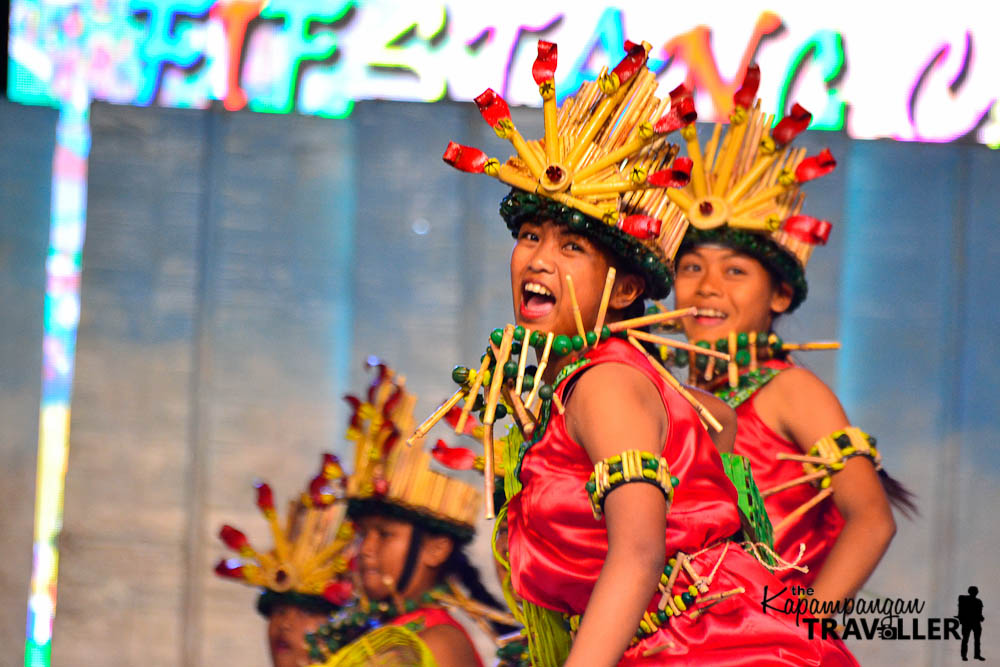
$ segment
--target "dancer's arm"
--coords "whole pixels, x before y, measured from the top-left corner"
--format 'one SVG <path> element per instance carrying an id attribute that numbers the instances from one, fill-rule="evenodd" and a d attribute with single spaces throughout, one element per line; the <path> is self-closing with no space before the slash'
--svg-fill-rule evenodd
<path id="1" fill-rule="evenodd" d="M 666 501 L 660 489 L 648 483 L 628 483 L 613 489 L 606 497 L 604 509 L 609 545 L 608 554 L 588 604 L 566 665 L 570 667 L 615 665 L 625 652 L 654 593 L 665 562 Z M 631 367 L 618 364 L 602 364 L 581 375 L 567 403 L 567 425 L 571 438 L 585 448 L 594 463 L 633 448 L 659 454 L 667 433 L 667 416 L 659 393 L 649 379 Z"/>
<path id="2" fill-rule="evenodd" d="M 844 468 L 832 477 L 833 500 L 844 520 L 844 526 L 813 584 L 813 597 L 819 600 L 842 600 L 856 595 L 875 568 L 887 549 L 896 529 L 889 502 L 874 465 L 867 457 L 859 456 L 849 459 Z M 844 410 L 831 390 L 810 371 L 800 368 L 793 368 L 783 372 L 761 391 L 761 399 L 768 392 L 766 402 L 757 402 L 763 419 L 778 404 L 780 432 L 806 452 L 820 439 L 850 424 Z"/>

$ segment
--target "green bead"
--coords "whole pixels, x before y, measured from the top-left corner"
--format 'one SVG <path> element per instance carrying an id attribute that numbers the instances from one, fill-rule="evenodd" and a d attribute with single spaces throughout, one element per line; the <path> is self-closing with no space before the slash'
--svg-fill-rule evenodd
<path id="1" fill-rule="evenodd" d="M 721 338 L 716 341 L 716 350 L 722 352 L 728 352 L 728 340 L 724 338 Z"/>
<path id="2" fill-rule="evenodd" d="M 485 405 L 485 399 L 482 394 L 478 394 L 475 399 L 473 405 L 471 409 L 477 411 L 482 410 Z"/>
<path id="3" fill-rule="evenodd" d="M 649 272 L 653 272 L 661 265 L 658 259 L 653 253 L 647 253 L 641 260 L 640 265 L 643 270 Z"/>
<path id="4" fill-rule="evenodd" d="M 657 470 L 659 466 L 659 463 L 657 459 L 650 458 L 643 460 L 642 465 L 645 468 L 651 470 Z"/>
<path id="5" fill-rule="evenodd" d="M 534 384 L 534 380 L 533 376 L 526 373 L 522 380 L 522 391 L 529 391 L 533 388 Z"/>
<path id="6" fill-rule="evenodd" d="M 737 347 L 740 349 L 746 348 L 749 343 L 749 335 L 745 332 L 741 332 L 737 334 Z"/>
<path id="7" fill-rule="evenodd" d="M 592 494 L 596 492 L 596 485 L 593 480 L 589 480 L 585 485 L 585 488 L 588 494 Z"/>
<path id="8" fill-rule="evenodd" d="M 700 340 L 695 342 L 695 346 L 703 348 L 708 349 L 712 346 L 711 345 L 708 341 Z"/>
<path id="9" fill-rule="evenodd" d="M 543 345 L 545 340 L 544 335 L 537 331 L 532 331 L 529 341 L 530 346 L 535 347 L 539 347 Z"/>
<path id="10" fill-rule="evenodd" d="M 492 343 L 499 346 L 502 342 L 503 336 L 503 329 L 497 328 L 491 332 L 490 337 Z"/>
<path id="11" fill-rule="evenodd" d="M 513 340 L 511 350 L 512 354 L 518 354 L 521 352 L 523 344 L 522 342 L 514 341 Z"/>
<path id="12" fill-rule="evenodd" d="M 672 476 L 671 478 L 671 482 L 672 486 L 676 487 L 679 485 L 679 481 L 680 481 L 676 476 Z"/>
<path id="13" fill-rule="evenodd" d="M 778 336 L 776 336 L 774 341 L 771 344 L 771 349 L 776 353 L 781 352 L 783 347 L 783 343 L 782 339 Z"/>
<path id="14" fill-rule="evenodd" d="M 452 377 L 453 381 L 460 385 L 465 383 L 468 379 L 469 375 L 469 369 L 465 367 L 461 366 L 455 366 L 452 372 Z"/>
<path id="15" fill-rule="evenodd" d="M 539 397 L 544 400 L 551 400 L 554 392 L 552 385 L 544 384 L 540 387 L 538 394 Z"/>
<path id="16" fill-rule="evenodd" d="M 583 213 L 574 210 L 570 215 L 567 223 L 569 228 L 574 231 L 581 231 L 586 228 L 587 224 L 586 218 Z"/>
<path id="17" fill-rule="evenodd" d="M 559 335 L 554 338 L 551 349 L 557 356 L 565 356 L 571 350 L 572 344 L 568 336 L 563 335 Z"/>
<path id="18" fill-rule="evenodd" d="M 689 606 L 693 604 L 696 598 L 688 592 L 686 591 L 681 594 L 681 600 L 684 602 L 685 606 Z"/>
<path id="19" fill-rule="evenodd" d="M 587 345 L 592 346 L 596 343 L 598 339 L 598 335 L 593 331 L 586 331 L 586 341 Z"/>
<path id="20" fill-rule="evenodd" d="M 750 355 L 748 350 L 744 349 L 739 349 L 735 355 L 735 360 L 738 365 L 744 366 L 750 364 Z"/>
<path id="21" fill-rule="evenodd" d="M 668 565 L 665 566 L 663 571 L 665 575 L 669 578 L 673 570 L 672 566 L 668 564 Z"/>
<path id="22" fill-rule="evenodd" d="M 503 374 L 505 378 L 511 378 L 517 375 L 518 368 L 518 364 L 513 361 L 509 361 L 504 364 L 503 369 Z"/>
<path id="23" fill-rule="evenodd" d="M 657 618 L 661 624 L 669 622 L 669 616 L 665 610 L 657 610 Z"/>
<path id="24" fill-rule="evenodd" d="M 695 360 L 695 365 L 698 370 L 704 370 L 707 368 L 708 360 L 707 355 L 697 354 Z"/>
<path id="25" fill-rule="evenodd" d="M 498 403 L 495 410 L 495 419 L 499 420 L 507 416 L 508 412 L 506 407 L 502 403 Z"/>
<path id="26" fill-rule="evenodd" d="M 523 341 L 525 335 L 525 331 L 524 327 L 520 326 L 516 326 L 513 333 L 513 337 L 515 341 Z"/>
<path id="27" fill-rule="evenodd" d="M 573 350 L 578 351 L 583 349 L 584 343 L 584 339 L 579 335 L 575 335 L 570 338 Z"/>
<path id="28" fill-rule="evenodd" d="M 674 351 L 674 357 L 677 365 L 682 367 L 688 365 L 690 359 L 688 351 L 679 349 Z"/>
<path id="29" fill-rule="evenodd" d="M 612 333 L 609 327 L 606 325 L 602 327 L 600 338 L 603 342 L 604 341 L 610 338 Z"/>
<path id="30" fill-rule="evenodd" d="M 645 315 L 651 315 L 656 314 L 659 312 L 659 308 L 658 308 L 654 305 L 649 305 L 645 310 Z"/>

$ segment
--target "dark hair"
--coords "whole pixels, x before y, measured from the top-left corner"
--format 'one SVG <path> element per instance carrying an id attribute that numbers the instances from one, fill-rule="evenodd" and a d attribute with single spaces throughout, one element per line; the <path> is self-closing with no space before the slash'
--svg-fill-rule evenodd
<path id="1" fill-rule="evenodd" d="M 257 609 L 260 614 L 269 618 L 278 606 L 291 606 L 310 614 L 329 615 L 341 608 L 320 596 L 289 591 L 281 593 L 265 588 L 257 599 Z"/>
<path id="2" fill-rule="evenodd" d="M 883 488 L 889 500 L 891 505 L 900 511 L 909 519 L 919 516 L 919 512 L 917 508 L 915 494 L 904 485 L 890 475 L 884 470 L 879 470 L 878 473 Z"/>
<path id="3" fill-rule="evenodd" d="M 453 576 L 459 581 L 473 599 L 480 603 L 499 610 L 506 610 L 506 605 L 497 601 L 483 585 L 477 570 L 470 562 L 464 551 L 457 544 L 443 566 L 440 572 L 442 578 Z M 499 634 L 511 633 L 515 628 L 494 622 L 490 623 Z"/>

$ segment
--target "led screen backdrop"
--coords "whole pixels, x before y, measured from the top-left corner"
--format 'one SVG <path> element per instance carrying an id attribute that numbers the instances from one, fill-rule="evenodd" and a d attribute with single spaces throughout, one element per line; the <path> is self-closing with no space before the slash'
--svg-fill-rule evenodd
<path id="1" fill-rule="evenodd" d="M 999 10 L 989 4 L 949 3 L 948 10 L 925 15 L 918 5 L 772 2 L 765 11 L 751 3 L 686 4 L 630 2 L 625 10 L 590 2 L 503 3 L 309 0 L 13 0 L 11 20 L 10 96 L 17 101 L 50 105 L 74 97 L 134 105 L 203 108 L 218 100 L 228 110 L 346 116 L 356 100 L 377 99 L 430 102 L 446 98 L 467 100 L 490 85 L 514 104 L 538 105 L 539 97 L 528 72 L 538 37 L 560 44 L 557 90 L 566 95 L 597 74 L 596 64 L 621 57 L 624 38 L 650 41 L 655 69 L 668 90 L 685 79 L 696 87 L 701 119 L 724 117 L 743 67 L 752 58 L 762 66 L 761 97 L 783 111 L 796 100 L 814 112 L 814 129 L 846 130 L 851 137 L 944 142 L 966 137 L 981 143 L 1000 145 L 1000 43 L 991 37 Z M 86 77 L 74 75 L 83 64 Z"/>

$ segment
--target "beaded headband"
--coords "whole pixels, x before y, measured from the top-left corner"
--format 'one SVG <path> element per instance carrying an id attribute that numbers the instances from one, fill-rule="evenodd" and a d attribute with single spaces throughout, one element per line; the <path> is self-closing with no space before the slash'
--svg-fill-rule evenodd
<path id="1" fill-rule="evenodd" d="M 367 393 L 367 401 L 351 395 L 345 398 L 355 408 L 346 437 L 356 443 L 355 471 L 346 485 L 350 516 L 357 517 L 372 514 L 382 514 L 417 523 L 432 531 L 445 533 L 464 543 L 472 538 L 482 501 L 480 492 L 473 486 L 430 469 L 431 454 L 422 447 L 422 443 L 403 444 L 400 436 L 414 431 L 413 409 L 417 398 L 405 390 L 404 381 L 383 363 L 371 365 L 377 371 Z"/>
<path id="2" fill-rule="evenodd" d="M 515 128 L 506 102 L 490 88 L 475 99 L 482 116 L 500 137 L 509 139 L 518 153 L 503 164 L 479 150 L 450 142 L 443 156 L 444 161 L 462 171 L 487 174 L 513 187 L 501 206 L 500 213 L 514 235 L 525 220 L 551 220 L 568 225 L 573 231 L 590 236 L 646 280 L 646 296 L 655 300 L 668 295 L 672 281 L 670 266 L 686 227 L 682 214 L 669 212 L 668 188 L 682 187 L 689 181 L 691 160 L 676 157 L 677 147 L 665 141 L 667 135 L 694 122 L 696 115 L 690 91 L 682 85 L 663 100 L 656 97 L 656 76 L 645 67 L 649 44 L 625 43 L 626 57 L 610 72 L 605 68 L 595 82 L 585 83 L 574 96 L 567 98 L 561 108 L 557 107 L 554 76 L 557 60 L 557 46 L 540 40 L 532 73 L 542 95 L 545 133 L 541 140 L 526 141 Z"/>
<path id="3" fill-rule="evenodd" d="M 721 137 L 722 123 L 717 123 L 710 139 L 703 148 L 699 143 L 695 126 L 691 125 L 681 129 L 692 164 L 690 183 L 682 189 L 670 191 L 672 213 L 680 211 L 690 225 L 681 244 L 682 249 L 701 244 L 717 244 L 732 247 L 755 257 L 782 280 L 793 286 L 794 296 L 788 312 L 795 309 L 806 297 L 805 267 L 815 246 L 826 243 L 830 230 L 830 222 L 800 214 L 804 198 L 800 185 L 833 171 L 837 163 L 827 148 L 812 157 L 805 157 L 805 149 L 791 148 L 791 141 L 809 126 L 812 115 L 796 103 L 790 113 L 773 127 L 774 115 L 761 113 L 759 100 L 755 101 L 760 78 L 759 67 L 751 65 L 742 84 L 734 95 L 734 107 L 725 137 Z"/>
<path id="4" fill-rule="evenodd" d="M 324 453 L 321 469 L 299 496 L 291 501 L 286 522 L 282 525 L 276 513 L 271 487 L 263 482 L 256 483 L 256 503 L 270 526 L 274 544 L 269 552 L 260 552 L 251 547 L 245 534 L 229 525 L 223 525 L 219 537 L 227 546 L 240 554 L 240 558 L 220 560 L 215 569 L 217 575 L 265 589 L 258 603 L 259 610 L 266 615 L 275 603 L 281 602 L 312 611 L 328 611 L 347 602 L 353 595 L 351 583 L 344 574 L 348 570 L 349 550 L 354 534 L 351 524 L 346 520 L 345 477 L 336 456 Z"/>

